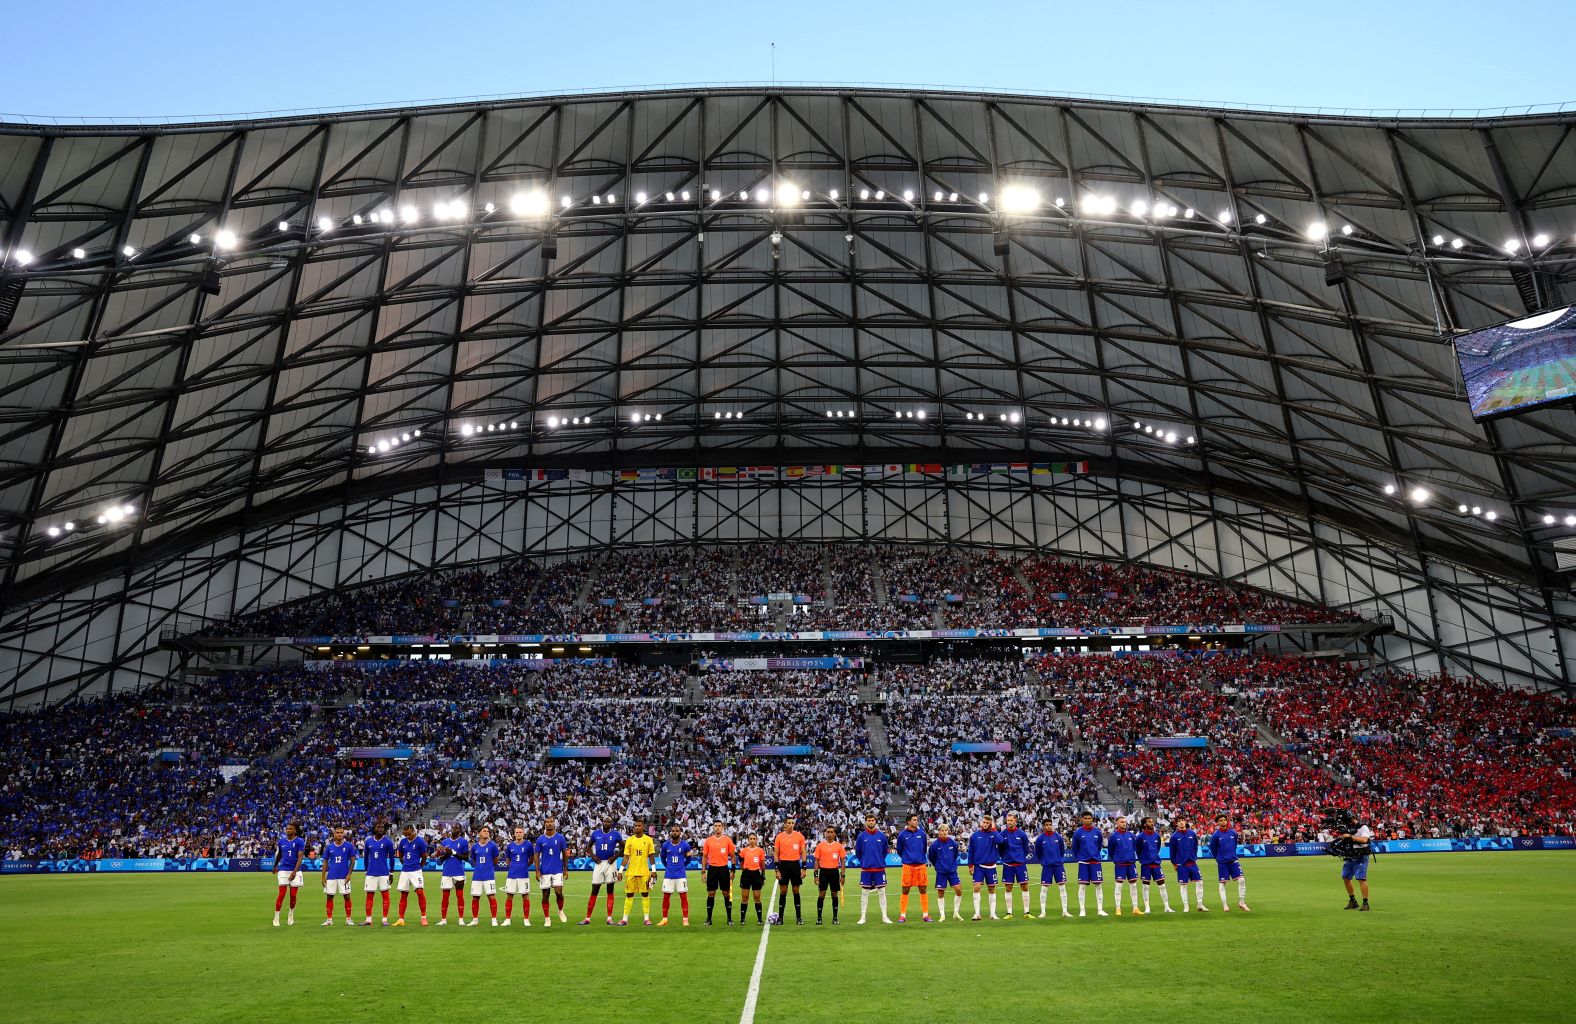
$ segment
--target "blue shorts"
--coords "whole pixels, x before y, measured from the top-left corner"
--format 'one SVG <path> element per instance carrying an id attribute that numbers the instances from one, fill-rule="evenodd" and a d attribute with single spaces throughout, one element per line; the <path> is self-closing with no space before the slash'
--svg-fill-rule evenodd
<path id="1" fill-rule="evenodd" d="M 973 882 L 977 884 L 982 883 L 988 885 L 995 885 L 997 880 L 997 870 L 995 866 L 984 867 L 976 865 L 973 869 L 972 878 Z"/>
<path id="2" fill-rule="evenodd" d="M 1222 882 L 1243 877 L 1243 872 L 1238 860 L 1234 858 L 1229 860 L 1217 860 L 1218 880 Z"/>
<path id="3" fill-rule="evenodd" d="M 1199 868 L 1196 861 L 1175 865 L 1179 883 L 1198 882 L 1202 880 Z"/>
<path id="4" fill-rule="evenodd" d="M 1162 865 L 1158 864 L 1144 864 L 1140 866 L 1140 880 L 1147 883 L 1152 882 L 1165 883 L 1165 877 Z"/>
<path id="5" fill-rule="evenodd" d="M 1009 864 L 1002 867 L 1002 881 L 1007 884 L 1020 883 L 1026 883 L 1028 879 L 1026 864 Z"/>
<path id="6" fill-rule="evenodd" d="M 1119 882 L 1124 881 L 1137 881 L 1136 865 L 1132 862 L 1114 862 L 1114 879 Z"/>
<path id="7" fill-rule="evenodd" d="M 1083 884 L 1097 884 L 1103 882 L 1102 871 L 1102 864 L 1096 860 L 1092 862 L 1079 862 L 1078 871 L 1078 883 Z"/>
<path id="8" fill-rule="evenodd" d="M 959 874 L 956 869 L 945 871 L 938 868 L 936 871 L 936 887 L 938 891 L 948 887 L 961 887 L 961 882 Z"/>
<path id="9" fill-rule="evenodd" d="M 1341 874 L 1342 880 L 1354 880 L 1367 881 L 1368 858 L 1364 857 L 1359 860 L 1351 860 L 1343 861 Z"/>
<path id="10" fill-rule="evenodd" d="M 1041 884 L 1065 884 L 1065 867 L 1063 863 L 1056 863 L 1042 864 L 1040 880 Z"/>
<path id="11" fill-rule="evenodd" d="M 885 868 L 876 870 L 866 869 L 861 869 L 860 882 L 861 888 L 870 889 L 885 887 L 887 878 Z"/>

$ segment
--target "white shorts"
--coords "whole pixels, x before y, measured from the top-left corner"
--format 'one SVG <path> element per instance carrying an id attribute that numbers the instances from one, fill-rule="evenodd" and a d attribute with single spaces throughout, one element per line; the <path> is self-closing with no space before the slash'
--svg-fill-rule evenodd
<path id="1" fill-rule="evenodd" d="M 399 892 L 408 892 L 412 890 L 424 890 L 424 871 L 408 871 L 402 870 L 399 875 L 397 887 Z"/>
<path id="2" fill-rule="evenodd" d="M 614 862 L 599 862 L 594 866 L 591 880 L 593 885 L 610 885 L 616 881 L 616 872 Z"/>
<path id="3" fill-rule="evenodd" d="M 495 881 L 487 881 L 489 880 L 477 881 L 473 880 L 470 889 L 470 895 L 475 896 L 495 896 L 497 891 Z"/>
<path id="4" fill-rule="evenodd" d="M 325 895 L 332 896 L 342 895 L 347 896 L 351 895 L 351 882 L 349 878 L 343 879 L 328 879 L 324 884 L 324 891 Z"/>
<path id="5" fill-rule="evenodd" d="M 540 887 L 544 892 L 549 889 L 562 889 L 564 886 L 564 879 L 565 877 L 563 873 L 557 873 L 555 874 L 544 874 L 540 875 Z"/>
<path id="6" fill-rule="evenodd" d="M 440 887 L 441 891 L 448 891 L 457 889 L 463 893 L 466 880 L 465 876 L 454 876 L 442 875 L 440 881 Z"/>
<path id="7" fill-rule="evenodd" d="M 376 876 L 366 875 L 364 881 L 364 892 L 386 892 L 390 890 L 390 876 L 386 875 Z"/>
<path id="8" fill-rule="evenodd" d="M 677 893 L 688 893 L 688 882 L 687 878 L 668 878 L 664 877 L 662 885 L 662 892 L 666 894 Z"/>
<path id="9" fill-rule="evenodd" d="M 303 886 L 303 876 L 301 870 L 297 870 L 292 873 L 288 871 L 280 871 L 276 872 L 277 884 L 281 886 L 288 886 L 299 888 Z"/>
<path id="10" fill-rule="evenodd" d="M 507 878 L 505 882 L 505 893 L 508 895 L 529 895 L 531 890 L 530 878 Z"/>

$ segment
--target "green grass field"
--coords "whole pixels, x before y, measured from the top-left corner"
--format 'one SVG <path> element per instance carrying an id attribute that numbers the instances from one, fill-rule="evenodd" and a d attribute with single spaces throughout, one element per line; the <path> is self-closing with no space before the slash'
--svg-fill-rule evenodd
<path id="1" fill-rule="evenodd" d="M 1344 912 L 1337 862 L 1320 857 L 1246 861 L 1253 913 L 1107 918 L 1059 919 L 919 925 L 856 927 L 857 889 L 839 928 L 787 925 L 770 931 L 755 1019 L 765 1024 L 863 1020 L 922 1012 L 924 1019 L 1171 1019 L 1208 1014 L 1211 1020 L 1570 1020 L 1576 1013 L 1576 854 L 1527 852 L 1380 857 L 1372 872 L 1375 913 Z M 14 876 L 0 879 L 0 965 L 8 1022 L 314 1021 L 437 1015 L 458 1019 L 499 1014 L 558 1021 L 621 1019 L 696 1024 L 739 1021 L 759 944 L 759 927 L 702 928 L 704 894 L 693 894 L 690 929 L 578 927 L 590 876 L 571 876 L 568 927 L 353 929 L 319 927 L 324 900 L 308 879 L 293 928 L 272 928 L 272 875 Z M 1208 867 L 1205 888 L 1212 908 L 1219 901 Z"/>

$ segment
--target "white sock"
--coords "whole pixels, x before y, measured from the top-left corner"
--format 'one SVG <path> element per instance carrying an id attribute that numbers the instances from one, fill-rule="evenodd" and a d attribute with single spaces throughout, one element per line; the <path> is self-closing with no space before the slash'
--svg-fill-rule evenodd
<path id="1" fill-rule="evenodd" d="M 1120 912 L 1122 904 L 1122 892 L 1123 886 L 1122 882 L 1117 881 L 1114 886 L 1113 890 L 1115 905 L 1115 909 Z"/>
<path id="2" fill-rule="evenodd" d="M 1205 889 L 1202 880 L 1195 881 L 1195 888 L 1196 902 L 1199 907 L 1205 907 L 1205 902 L 1204 895 Z"/>
<path id="3" fill-rule="evenodd" d="M 1219 882 L 1219 892 L 1221 904 L 1224 907 L 1229 905 L 1227 895 L 1226 882 Z"/>
<path id="4" fill-rule="evenodd" d="M 1142 889 L 1144 910 L 1147 914 L 1151 908 L 1150 895 L 1151 885 L 1146 883 Z"/>
<path id="5" fill-rule="evenodd" d="M 1067 888 L 1065 883 L 1058 885 L 1062 913 L 1066 913 L 1068 909 L 1068 903 Z"/>
<path id="6" fill-rule="evenodd" d="M 1022 910 L 1025 915 L 1029 914 L 1030 908 L 1030 895 L 1027 889 L 1023 889 L 1021 894 Z"/>
<path id="7" fill-rule="evenodd" d="M 1158 883 L 1157 886 L 1159 890 L 1164 910 L 1169 912 L 1171 908 L 1168 891 L 1163 883 Z"/>
<path id="8" fill-rule="evenodd" d="M 1184 912 L 1189 912 L 1189 899 L 1187 883 L 1183 881 L 1179 886 L 1182 907 Z"/>
<path id="9" fill-rule="evenodd" d="M 979 916 L 981 909 L 981 893 L 977 890 L 973 892 L 973 905 L 974 915 Z"/>
<path id="10" fill-rule="evenodd" d="M 870 890 L 864 888 L 861 892 L 861 899 L 860 920 L 864 920 L 867 916 L 868 906 L 870 895 Z"/>
<path id="11" fill-rule="evenodd" d="M 997 893 L 991 890 L 988 895 L 989 899 L 990 917 L 997 917 Z M 1010 911 L 1010 902 L 1009 904 L 1009 913 Z"/>
<path id="12" fill-rule="evenodd" d="M 1081 915 L 1086 912 L 1086 899 L 1087 885 L 1079 885 L 1078 890 L 1078 904 Z M 1065 889 L 1063 898 L 1065 907 Z"/>
<path id="13" fill-rule="evenodd" d="M 1239 900 L 1245 902 L 1246 890 L 1246 883 L 1245 876 L 1237 878 L 1237 884 Z"/>
<path id="14" fill-rule="evenodd" d="M 1134 910 L 1137 911 L 1139 904 L 1139 884 L 1136 882 L 1129 882 L 1131 903 Z"/>
<path id="15" fill-rule="evenodd" d="M 1048 899 L 1050 886 L 1047 884 L 1042 884 L 1040 890 L 1040 898 L 1039 903 L 1041 915 L 1047 912 L 1048 905 Z"/>
<path id="16" fill-rule="evenodd" d="M 1095 887 L 1097 911 L 1103 911 L 1103 897 L 1104 893 L 1103 889 L 1103 885 Z"/>
<path id="17" fill-rule="evenodd" d="M 887 903 L 887 893 L 885 885 L 877 888 L 878 895 L 879 906 L 883 920 L 889 919 Z"/>

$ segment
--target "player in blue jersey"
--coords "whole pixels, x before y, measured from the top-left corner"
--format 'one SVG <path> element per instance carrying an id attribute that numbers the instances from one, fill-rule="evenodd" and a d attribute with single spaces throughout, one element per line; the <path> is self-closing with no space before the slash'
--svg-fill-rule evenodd
<path id="1" fill-rule="evenodd" d="M 320 877 L 326 899 L 326 918 L 322 925 L 331 926 L 334 922 L 334 900 L 337 895 L 343 898 L 346 925 L 354 926 L 352 906 L 351 878 L 356 862 L 356 846 L 348 841 L 345 828 L 335 827 L 323 853 Z"/>
<path id="2" fill-rule="evenodd" d="M 1169 844 L 1170 860 L 1176 870 L 1181 898 L 1182 912 L 1189 912 L 1188 883 L 1193 883 L 1196 890 L 1197 908 L 1201 913 L 1208 910 L 1204 898 L 1204 885 L 1197 863 L 1199 847 L 1199 836 L 1191 827 L 1189 820 L 1184 817 L 1176 820 Z"/>
<path id="3" fill-rule="evenodd" d="M 589 925 L 594 914 L 599 892 L 605 885 L 606 893 L 606 924 L 613 924 L 613 916 L 617 875 L 617 860 L 621 855 L 625 836 L 613 826 L 610 817 L 604 815 L 599 828 L 592 831 L 589 846 L 589 853 L 594 863 L 591 880 L 592 886 L 585 915 L 580 925 Z"/>
<path id="4" fill-rule="evenodd" d="M 682 925 L 688 928 L 688 906 L 687 861 L 694 848 L 694 844 L 682 838 L 680 826 L 672 825 L 668 839 L 661 844 L 659 853 L 663 862 L 663 889 L 662 916 L 657 926 L 667 926 L 672 894 L 679 893 L 681 903 Z"/>
<path id="5" fill-rule="evenodd" d="M 1071 837 L 1073 858 L 1078 864 L 1078 893 L 1079 917 L 1086 917 L 1086 894 L 1089 887 L 1094 886 L 1097 904 L 1097 915 L 1103 917 L 1108 916 L 1103 907 L 1103 881 L 1101 867 L 1101 853 L 1105 844 L 1103 834 L 1094 825 L 1093 815 L 1085 811 L 1080 817 L 1080 824 Z"/>
<path id="6" fill-rule="evenodd" d="M 424 887 L 424 872 L 428 846 L 426 840 L 417 834 L 414 824 L 406 824 L 403 830 L 403 837 L 396 846 L 401 868 L 397 885 L 400 895 L 396 927 L 404 927 L 408 897 L 411 890 L 417 893 L 421 925 L 426 926 L 428 921 Z"/>
<path id="7" fill-rule="evenodd" d="M 1144 817 L 1141 822 L 1141 828 L 1136 840 L 1140 871 L 1140 878 L 1143 888 L 1144 913 L 1150 913 L 1150 890 L 1152 885 L 1158 887 L 1165 913 L 1174 913 L 1170 903 L 1160 854 L 1161 840 L 1154 817 Z"/>
<path id="8" fill-rule="evenodd" d="M 1237 881 L 1238 897 L 1238 908 L 1245 913 L 1251 910 L 1246 903 L 1246 881 L 1238 857 L 1238 848 L 1241 838 L 1239 833 L 1231 828 L 1228 816 L 1219 813 L 1216 817 L 1216 830 L 1210 835 L 1210 852 L 1217 865 L 1219 891 L 1223 911 L 1230 911 L 1230 906 L 1227 896 L 1227 881 L 1233 879 Z"/>
<path id="9" fill-rule="evenodd" d="M 513 830 L 513 839 L 503 850 L 507 870 L 505 884 L 505 912 L 503 926 L 508 928 L 512 924 L 513 902 L 515 895 L 521 896 L 524 927 L 530 927 L 530 878 L 535 856 L 535 845 L 527 838 L 525 828 L 517 825 Z"/>
<path id="10" fill-rule="evenodd" d="M 949 825 L 943 824 L 938 827 L 938 837 L 930 845 L 927 856 L 928 861 L 936 870 L 936 889 L 938 896 L 938 921 L 945 922 L 945 899 L 949 886 L 954 896 L 954 920 L 963 922 L 962 907 L 963 896 L 958 869 L 960 850 L 957 840 L 951 836 Z"/>
<path id="11" fill-rule="evenodd" d="M 561 923 L 568 923 L 564 908 L 564 886 L 568 855 L 568 842 L 566 837 L 558 831 L 556 818 L 548 817 L 544 824 L 544 832 L 535 842 L 537 858 L 536 870 L 545 927 L 551 927 L 552 909 L 549 905 L 550 894 L 556 898 L 556 909 Z"/>
<path id="12" fill-rule="evenodd" d="M 297 821 L 286 824 L 285 833 L 276 842 L 274 861 L 278 888 L 273 924 L 277 928 L 280 924 L 280 914 L 288 894 L 289 905 L 288 924 L 294 925 L 294 912 L 300 888 L 303 883 L 301 867 L 307 852 L 307 841 L 300 836 L 300 825 Z"/>
<path id="13" fill-rule="evenodd" d="M 1030 837 L 1019 827 L 1017 815 L 1010 813 L 1006 816 L 1005 828 L 999 831 L 997 839 L 998 849 L 1002 862 L 1002 876 L 1005 906 L 1005 917 L 1011 918 L 1013 911 L 1012 885 L 1020 885 L 1023 916 L 1027 917 L 1030 910 L 1030 899 L 1027 875 L 1027 865 L 1032 844 Z"/>
<path id="14" fill-rule="evenodd" d="M 374 893 L 382 893 L 382 925 L 387 926 L 389 922 L 391 878 L 395 847 L 393 840 L 386 835 L 388 828 L 386 823 L 380 821 L 374 824 L 373 835 L 363 841 L 365 909 L 365 917 L 361 925 L 371 927 L 374 898 Z"/>
<path id="15" fill-rule="evenodd" d="M 1050 887 L 1054 884 L 1059 890 L 1062 917 L 1070 917 L 1065 876 L 1066 845 L 1064 838 L 1054 827 L 1053 823 L 1048 819 L 1042 824 L 1042 832 L 1035 838 L 1032 851 L 1033 858 L 1040 866 L 1040 905 L 1039 918 L 1044 919 L 1047 915 L 1047 908 Z"/>
<path id="16" fill-rule="evenodd" d="M 454 892 L 458 906 L 458 924 L 462 927 L 466 925 L 464 900 L 465 896 L 466 861 L 468 857 L 470 845 L 461 825 L 457 823 L 452 827 L 450 836 L 440 839 L 437 852 L 442 859 L 440 876 L 441 904 L 439 926 L 446 926 L 451 891 Z"/>
<path id="17" fill-rule="evenodd" d="M 903 829 L 898 832 L 894 844 L 902 867 L 900 905 L 898 923 L 905 923 L 911 887 L 918 887 L 923 921 L 930 924 L 928 890 L 928 870 L 926 866 L 928 838 L 919 825 L 919 815 L 910 813 Z"/>
<path id="18" fill-rule="evenodd" d="M 1115 828 L 1107 840 L 1107 848 L 1113 867 L 1114 882 L 1115 916 L 1122 916 L 1122 892 L 1124 883 L 1128 884 L 1131 894 L 1133 914 L 1141 916 L 1143 912 L 1138 907 L 1138 886 L 1136 865 L 1138 860 L 1136 834 L 1128 830 L 1125 817 L 1118 816 L 1115 821 Z"/>
<path id="19" fill-rule="evenodd" d="M 865 818 L 865 828 L 855 836 L 854 852 L 860 863 L 861 911 L 857 924 L 865 925 L 870 896 L 873 892 L 879 894 L 879 907 L 883 923 L 891 924 L 886 901 L 886 856 L 890 849 L 890 841 L 885 831 L 879 828 L 876 816 L 867 814 Z"/>
<path id="20" fill-rule="evenodd" d="M 491 829 L 484 825 L 478 832 L 477 838 L 470 851 L 470 861 L 472 866 L 471 895 L 471 926 L 476 926 L 479 920 L 479 898 L 484 895 L 488 898 L 492 927 L 498 927 L 496 892 L 496 866 L 501 852 L 497 844 L 493 841 Z"/>
<path id="21" fill-rule="evenodd" d="M 967 846 L 967 863 L 972 879 L 973 905 L 973 921 L 981 921 L 981 886 L 988 887 L 990 919 L 997 920 L 997 867 L 999 859 L 997 844 L 997 834 L 992 816 L 987 814 L 982 819 L 980 828 L 970 836 Z"/>

